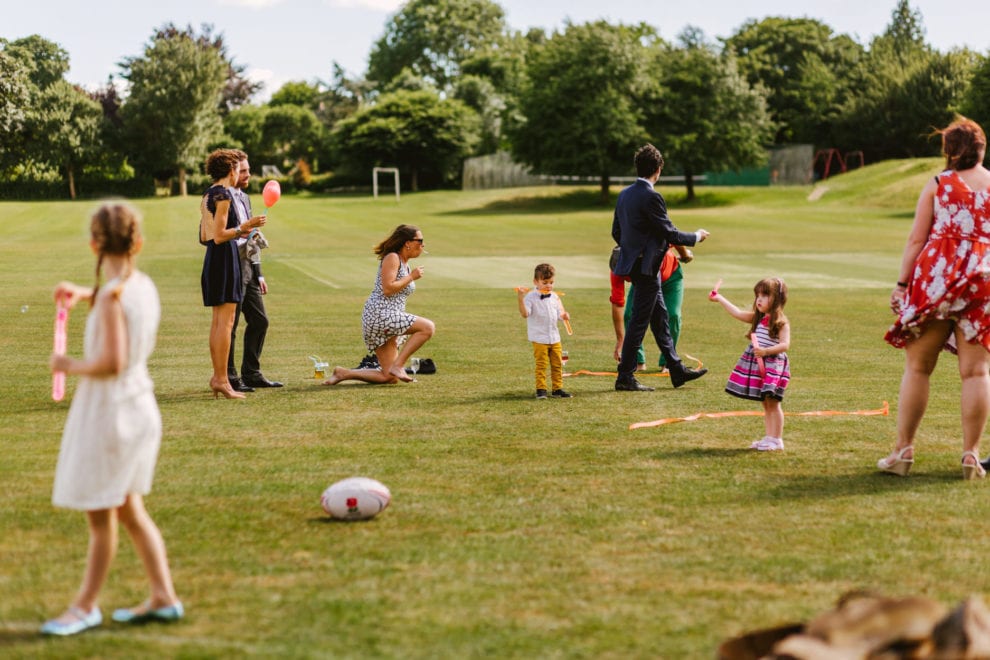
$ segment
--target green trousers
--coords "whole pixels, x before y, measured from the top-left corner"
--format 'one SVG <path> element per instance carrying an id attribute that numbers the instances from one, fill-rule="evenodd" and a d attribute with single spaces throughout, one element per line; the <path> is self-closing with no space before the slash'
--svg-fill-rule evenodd
<path id="1" fill-rule="evenodd" d="M 681 318 L 684 286 L 682 268 L 680 263 L 668 279 L 661 284 L 661 294 L 667 307 L 671 339 L 676 348 L 681 328 Z M 633 293 L 633 286 L 626 295 L 626 303 L 624 311 L 624 322 L 627 326 L 631 316 Z M 645 350 L 641 344 L 637 352 L 637 364 L 646 364 Z M 661 368 L 665 367 L 665 359 L 661 353 L 658 364 Z"/>

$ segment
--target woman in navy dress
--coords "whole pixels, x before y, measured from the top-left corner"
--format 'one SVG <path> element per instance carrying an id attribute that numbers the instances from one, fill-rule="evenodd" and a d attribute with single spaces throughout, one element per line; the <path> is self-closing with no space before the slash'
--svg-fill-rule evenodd
<path id="1" fill-rule="evenodd" d="M 219 149 L 210 154 L 206 162 L 206 170 L 213 182 L 203 197 L 201 208 L 200 242 L 206 246 L 201 279 L 204 306 L 213 307 L 213 314 L 210 335 L 210 347 L 213 375 L 209 382 L 215 398 L 222 393 L 226 399 L 245 397 L 233 390 L 227 376 L 227 361 L 230 345 L 232 328 L 238 304 L 242 300 L 241 267 L 235 239 L 265 224 L 265 216 L 256 216 L 240 225 L 231 205 L 232 196 L 229 189 L 235 185 L 238 177 L 239 156 L 235 150 Z"/>

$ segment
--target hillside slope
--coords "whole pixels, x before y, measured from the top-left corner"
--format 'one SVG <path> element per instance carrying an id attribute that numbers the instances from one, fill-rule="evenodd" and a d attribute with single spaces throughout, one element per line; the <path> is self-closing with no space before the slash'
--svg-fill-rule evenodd
<path id="1" fill-rule="evenodd" d="M 942 169 L 944 162 L 941 158 L 918 158 L 883 161 L 833 177 L 816 184 L 809 198 L 819 204 L 840 203 L 866 207 L 913 210 L 919 193 L 926 180 Z"/>

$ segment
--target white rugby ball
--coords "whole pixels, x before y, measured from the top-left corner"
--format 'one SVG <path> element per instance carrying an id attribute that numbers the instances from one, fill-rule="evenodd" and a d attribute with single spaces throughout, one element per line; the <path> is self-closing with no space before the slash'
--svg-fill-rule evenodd
<path id="1" fill-rule="evenodd" d="M 391 498 L 391 493 L 385 485 L 376 480 L 365 477 L 351 477 L 337 482 L 328 487 L 322 495 L 321 502 L 323 509 L 333 518 L 343 520 L 359 520 L 370 519 L 382 511 L 389 505 Z"/>

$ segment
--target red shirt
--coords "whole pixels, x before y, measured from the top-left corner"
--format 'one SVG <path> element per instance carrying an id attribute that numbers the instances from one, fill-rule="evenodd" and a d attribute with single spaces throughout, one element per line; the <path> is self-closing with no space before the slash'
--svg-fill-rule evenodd
<path id="1" fill-rule="evenodd" d="M 610 277 L 611 291 L 609 300 L 614 305 L 621 306 L 625 306 L 625 283 L 631 280 L 628 276 L 618 276 L 610 271 Z M 676 250 L 671 247 L 665 254 L 659 270 L 659 274 L 661 282 L 666 281 L 673 273 L 676 269 L 679 263 Z"/>

